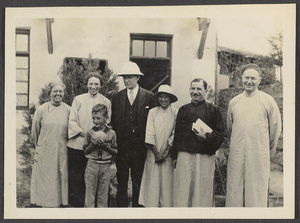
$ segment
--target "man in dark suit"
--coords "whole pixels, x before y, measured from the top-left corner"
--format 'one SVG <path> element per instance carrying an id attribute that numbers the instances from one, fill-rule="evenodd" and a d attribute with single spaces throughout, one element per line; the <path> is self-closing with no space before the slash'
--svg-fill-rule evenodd
<path id="1" fill-rule="evenodd" d="M 128 62 L 123 65 L 120 73 L 117 75 L 123 77 L 124 84 L 126 88 L 115 94 L 112 100 L 112 125 L 117 135 L 118 152 L 116 160 L 117 172 L 117 178 L 118 184 L 116 201 L 118 207 L 128 207 L 128 194 L 127 194 L 129 174 L 129 169 L 131 170 L 132 188 L 132 207 L 139 207 L 138 201 L 141 181 L 146 154 L 145 139 L 145 131 L 148 112 L 152 106 L 151 97 L 154 94 L 142 88 L 137 83 L 139 79 L 143 75 L 136 63 Z"/>

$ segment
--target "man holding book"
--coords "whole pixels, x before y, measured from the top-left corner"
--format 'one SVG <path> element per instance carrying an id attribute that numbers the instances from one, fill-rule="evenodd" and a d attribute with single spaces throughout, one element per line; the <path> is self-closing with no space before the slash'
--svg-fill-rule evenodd
<path id="1" fill-rule="evenodd" d="M 174 143 L 171 152 L 175 169 L 174 174 L 174 207 L 211 207 L 213 206 L 215 159 L 214 155 L 221 145 L 224 138 L 224 125 L 221 114 L 218 108 L 206 100 L 207 84 L 205 80 L 198 78 L 192 81 L 190 85 L 190 95 L 192 99 L 191 103 L 184 105 L 179 109 L 175 128 Z"/>

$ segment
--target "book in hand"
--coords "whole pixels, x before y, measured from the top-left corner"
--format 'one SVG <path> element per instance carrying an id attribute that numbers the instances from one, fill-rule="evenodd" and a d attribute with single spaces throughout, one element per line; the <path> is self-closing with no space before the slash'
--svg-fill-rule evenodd
<path id="1" fill-rule="evenodd" d="M 197 121 L 192 124 L 192 131 L 193 131 L 199 134 L 202 133 L 212 133 L 213 130 L 205 123 L 200 119 L 198 117 Z"/>

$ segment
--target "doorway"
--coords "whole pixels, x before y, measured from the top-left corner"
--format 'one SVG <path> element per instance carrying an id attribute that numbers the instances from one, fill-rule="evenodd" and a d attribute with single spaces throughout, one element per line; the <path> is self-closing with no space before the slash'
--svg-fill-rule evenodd
<path id="1" fill-rule="evenodd" d="M 144 75 L 139 81 L 139 85 L 144 88 L 155 93 L 158 89 L 161 84 L 166 84 L 171 85 L 171 51 L 172 39 L 173 35 L 159 34 L 130 34 L 130 61 L 135 62 L 139 67 L 141 71 Z"/>

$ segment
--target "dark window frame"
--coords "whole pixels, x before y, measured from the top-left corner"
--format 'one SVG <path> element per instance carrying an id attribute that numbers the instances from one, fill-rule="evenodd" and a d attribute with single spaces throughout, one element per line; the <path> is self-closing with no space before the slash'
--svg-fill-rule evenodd
<path id="1" fill-rule="evenodd" d="M 130 33 L 130 42 L 129 55 L 130 61 L 141 61 L 145 60 L 160 61 L 164 61 L 168 63 L 167 72 L 165 77 L 163 78 L 167 78 L 169 86 L 170 85 L 172 85 L 172 73 L 171 69 L 172 67 L 172 51 L 173 39 L 174 35 L 172 34 L 167 34 L 147 33 Z M 134 56 L 133 53 L 133 41 L 136 40 L 142 40 L 143 42 L 143 56 Z M 153 57 L 145 56 L 145 41 L 155 41 L 155 56 Z M 166 47 L 167 52 L 165 57 L 157 57 L 156 54 L 157 47 L 157 42 L 165 42 L 167 43 Z M 159 86 L 155 86 L 150 90 L 154 90 Z"/>
<path id="2" fill-rule="evenodd" d="M 130 33 L 130 58 L 142 58 L 147 59 L 145 58 L 152 59 L 156 60 L 154 59 L 163 60 L 161 59 L 167 60 L 171 60 L 172 52 L 172 43 L 173 35 L 169 34 L 160 34 L 140 33 Z M 142 40 L 143 42 L 143 56 L 145 52 L 145 41 L 155 41 L 155 55 L 154 57 L 142 56 L 134 56 L 132 55 L 133 51 L 133 41 L 136 40 Z M 167 43 L 167 56 L 165 57 L 157 57 L 156 54 L 156 50 L 157 42 L 161 42 L 164 41 Z"/>
<path id="3" fill-rule="evenodd" d="M 16 97 L 18 95 L 26 95 L 27 97 L 27 105 L 25 106 L 20 106 L 16 105 L 16 109 L 19 110 L 25 110 L 29 109 L 29 103 L 30 85 L 30 28 L 16 28 L 15 38 L 18 35 L 28 35 L 28 42 L 27 51 L 17 51 L 16 47 L 15 50 L 16 54 L 16 58 L 19 57 L 27 57 L 28 59 L 28 74 L 27 81 L 16 80 L 16 82 L 25 83 L 27 82 L 27 93 L 16 93 Z M 16 46 L 16 41 L 15 43 L 15 48 Z M 22 69 L 24 69 L 23 67 Z M 17 71 L 17 68 L 16 69 Z"/>

